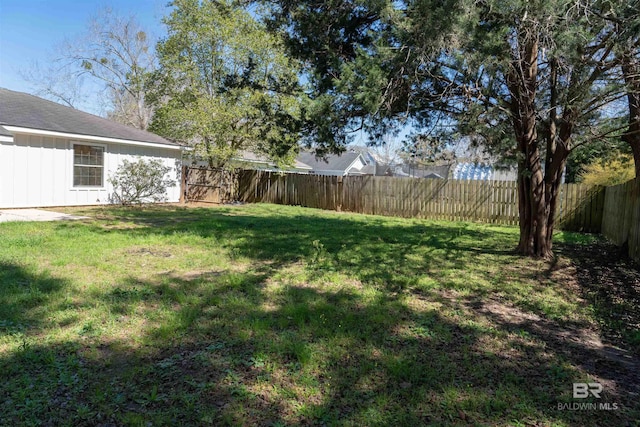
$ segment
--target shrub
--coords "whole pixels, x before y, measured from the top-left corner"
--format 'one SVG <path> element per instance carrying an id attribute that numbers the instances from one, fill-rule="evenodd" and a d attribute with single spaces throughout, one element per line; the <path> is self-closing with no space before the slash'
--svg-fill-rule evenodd
<path id="1" fill-rule="evenodd" d="M 176 185 L 175 181 L 164 177 L 171 169 L 171 167 L 166 166 L 159 160 L 148 160 L 140 159 L 136 161 L 124 160 L 115 172 L 108 180 L 113 187 L 113 192 L 110 198 L 110 202 L 125 205 L 139 204 L 153 202 L 161 202 L 166 200 L 166 189 Z"/>
<path id="2" fill-rule="evenodd" d="M 604 162 L 598 160 L 586 166 L 583 173 L 580 174 L 581 181 L 586 184 L 608 186 L 620 184 L 627 182 L 635 177 L 634 161 L 631 156 L 620 156 L 618 158 Z"/>

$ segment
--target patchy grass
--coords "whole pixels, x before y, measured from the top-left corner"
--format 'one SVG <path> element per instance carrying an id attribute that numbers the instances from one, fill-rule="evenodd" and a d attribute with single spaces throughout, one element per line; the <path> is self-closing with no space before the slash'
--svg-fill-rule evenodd
<path id="1" fill-rule="evenodd" d="M 302 208 L 254 205 L 239 207 L 203 208 L 161 207 L 128 210 L 108 208 L 70 210 L 93 218 L 82 222 L 0 223 L 0 425 L 407 425 L 507 425 L 512 426 L 639 425 L 637 358 L 600 340 L 602 306 L 597 301 L 581 299 L 588 277 L 577 272 L 571 257 L 581 245 L 598 246 L 597 239 L 571 234 L 560 234 L 561 254 L 553 263 L 516 257 L 511 250 L 518 240 L 515 228 L 331 213 Z M 572 398 L 572 383 L 597 381 L 605 386 L 601 399 L 589 398 L 585 402 L 617 404 L 618 410 L 566 410 L 566 406 L 584 401 Z"/>

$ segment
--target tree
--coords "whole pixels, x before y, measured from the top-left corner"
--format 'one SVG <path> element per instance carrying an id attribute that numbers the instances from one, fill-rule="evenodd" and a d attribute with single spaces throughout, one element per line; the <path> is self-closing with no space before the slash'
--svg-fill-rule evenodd
<path id="1" fill-rule="evenodd" d="M 397 165 L 401 159 L 400 152 L 402 148 L 402 142 L 397 136 L 390 134 L 382 136 L 382 145 L 375 145 L 368 147 L 369 151 L 378 159 L 375 159 L 385 165 L 392 166 Z"/>
<path id="2" fill-rule="evenodd" d="M 640 178 L 640 2 L 634 1 L 625 3 L 619 10 L 615 10 L 606 16 L 614 25 L 619 34 L 619 41 L 617 47 L 617 56 L 625 85 L 628 117 L 626 129 L 622 136 L 623 140 L 628 143 L 632 151 L 635 165 L 635 176 Z"/>
<path id="3" fill-rule="evenodd" d="M 31 84 L 34 94 L 54 101 L 70 107 L 78 109 L 86 107 L 83 103 L 85 96 L 83 92 L 83 87 L 84 79 L 80 76 L 76 76 L 76 70 L 68 64 L 61 64 L 59 60 L 52 59 L 47 66 L 43 66 L 38 62 L 33 62 L 30 68 L 20 72 L 22 78 Z"/>
<path id="4" fill-rule="evenodd" d="M 284 26 L 292 52 L 314 66 L 309 70 L 315 87 L 321 96 L 333 98 L 333 104 L 343 108 L 344 123 L 358 123 L 374 135 L 400 123 L 410 123 L 419 130 L 436 126 L 445 134 L 471 137 L 490 151 L 517 162 L 519 172 L 520 254 L 551 257 L 555 212 L 562 175 L 570 152 L 591 140 L 605 138 L 600 126 L 605 120 L 604 109 L 620 97 L 620 79 L 614 72 L 616 65 L 613 50 L 616 43 L 616 30 L 602 15 L 606 5 L 596 2 L 580 3 L 564 0 L 542 1 L 451 0 L 444 2 L 425 0 L 397 2 L 378 0 L 353 0 L 340 2 L 311 0 L 281 0 L 273 12 L 273 22 Z M 447 142 L 447 138 L 438 137 L 431 140 Z"/>
<path id="5" fill-rule="evenodd" d="M 79 43 L 67 43 L 67 58 L 80 67 L 80 74 L 86 74 L 100 82 L 107 97 L 110 101 L 107 116 L 117 121 L 142 129 L 148 128 L 152 115 L 152 110 L 146 101 L 145 86 L 149 73 L 155 66 L 155 56 L 147 34 L 133 17 L 121 17 L 110 9 L 105 9 L 90 21 L 87 33 Z"/>
<path id="6" fill-rule="evenodd" d="M 634 159 L 630 156 L 623 155 L 605 161 L 597 160 L 586 166 L 580 176 L 581 182 L 590 185 L 610 186 L 615 185 L 622 184 L 630 180 L 635 176 L 634 167 Z"/>
<path id="7" fill-rule="evenodd" d="M 51 65 L 44 70 L 36 64 L 30 70 L 23 73 L 23 77 L 35 86 L 36 92 L 58 102 L 74 107 L 80 106 L 82 98 L 90 97 L 94 99 L 101 98 L 106 100 L 106 115 L 115 121 L 141 129 L 147 129 L 154 111 L 146 101 L 145 85 L 150 72 L 155 68 L 155 55 L 147 34 L 133 16 L 125 17 L 119 15 L 111 9 L 104 9 L 91 19 L 84 34 L 74 39 L 65 41 L 55 50 L 59 53 L 50 61 Z"/>
<path id="8" fill-rule="evenodd" d="M 245 9 L 228 0 L 216 1 L 174 0 L 172 13 L 164 20 L 169 36 L 158 44 L 159 68 L 153 78 L 153 99 L 157 109 L 152 128 L 155 132 L 190 145 L 193 155 L 206 159 L 211 166 L 223 166 L 240 150 L 251 150 L 281 161 L 291 161 L 295 155 L 304 117 L 304 94 L 298 80 L 298 67 L 285 55 L 281 40 L 270 32 Z"/>
<path id="9" fill-rule="evenodd" d="M 622 137 L 624 141 L 628 143 L 632 150 L 635 164 L 635 176 L 640 178 L 640 59 L 636 53 L 635 55 L 627 55 L 623 56 L 621 66 L 627 88 L 628 110 L 628 126 Z"/>

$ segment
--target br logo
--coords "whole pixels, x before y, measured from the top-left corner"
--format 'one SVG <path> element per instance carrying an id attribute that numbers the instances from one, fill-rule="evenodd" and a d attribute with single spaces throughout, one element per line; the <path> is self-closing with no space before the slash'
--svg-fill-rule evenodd
<path id="1" fill-rule="evenodd" d="M 573 383 L 573 398 L 577 399 L 581 399 L 588 398 L 591 394 L 596 398 L 600 398 L 603 388 L 601 384 L 597 383 Z"/>

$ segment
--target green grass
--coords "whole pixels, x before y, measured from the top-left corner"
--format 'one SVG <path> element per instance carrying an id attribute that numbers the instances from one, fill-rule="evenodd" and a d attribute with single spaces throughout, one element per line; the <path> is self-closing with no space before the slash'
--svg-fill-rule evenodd
<path id="1" fill-rule="evenodd" d="M 619 390 L 605 389 L 605 400 L 622 404 L 619 411 L 558 411 L 557 403 L 572 403 L 572 382 L 597 380 L 604 374 L 587 362 L 594 353 L 587 344 L 561 341 L 558 331 L 590 331 L 597 326 L 594 310 L 581 299 L 569 259 L 561 257 L 553 263 L 521 258 L 511 252 L 517 241 L 517 228 L 332 213 L 293 207 L 255 205 L 224 208 L 71 209 L 93 218 L 82 222 L 0 223 L 0 411 L 0 425 L 410 425 L 619 425 L 639 419 L 638 404 Z M 556 239 L 574 245 L 593 243 L 595 239 L 566 232 Z"/>

